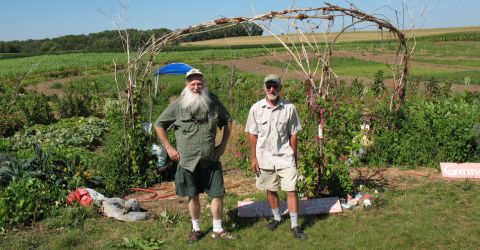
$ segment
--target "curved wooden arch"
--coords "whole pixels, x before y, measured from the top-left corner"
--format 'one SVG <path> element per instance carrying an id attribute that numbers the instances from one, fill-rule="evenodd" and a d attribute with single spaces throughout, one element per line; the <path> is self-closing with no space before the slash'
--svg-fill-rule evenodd
<path id="1" fill-rule="evenodd" d="M 127 116 L 134 116 L 135 112 L 131 109 L 134 105 L 133 90 L 143 89 L 152 69 L 155 58 L 166 46 L 190 34 L 206 32 L 217 29 L 221 29 L 243 23 L 254 23 L 273 35 L 280 41 L 281 41 L 273 32 L 259 22 L 277 19 L 293 20 L 320 19 L 332 21 L 336 18 L 348 16 L 357 20 L 357 22 L 370 22 L 376 24 L 379 29 L 388 31 L 393 34 L 398 41 L 397 56 L 402 56 L 397 66 L 398 72 L 394 73 L 394 91 L 391 98 L 390 110 L 398 109 L 405 102 L 405 92 L 407 85 L 409 52 L 407 45 L 408 40 L 404 33 L 389 22 L 388 20 L 367 14 L 355 8 L 345 8 L 327 3 L 325 7 L 315 7 L 309 8 L 291 9 L 279 11 L 273 11 L 252 17 L 235 17 L 229 18 L 225 17 L 186 28 L 176 30 L 160 37 L 150 37 L 146 44 L 141 48 L 132 60 L 129 50 L 127 51 L 128 58 L 127 75 L 128 73 L 127 100 L 127 106 L 126 110 Z M 309 98 L 317 98 L 322 94 L 323 84 L 330 76 L 330 59 L 333 52 L 329 49 L 328 53 L 323 58 L 319 58 L 323 64 L 322 74 L 318 84 L 315 84 L 314 74 L 302 67 L 306 81 L 317 95 L 313 95 Z M 301 65 L 302 63 L 296 53 L 300 53 L 289 48 L 286 44 L 282 42 L 289 54 L 293 56 L 297 64 Z M 119 31 L 127 50 L 128 50 L 128 33 Z M 334 42 L 346 29 L 344 28 L 338 35 Z M 133 125 L 134 117 L 131 117 Z M 312 46 L 312 44 L 307 44 L 307 46 Z M 146 62 L 144 58 L 149 58 Z M 399 76 L 395 79 L 395 75 Z"/>

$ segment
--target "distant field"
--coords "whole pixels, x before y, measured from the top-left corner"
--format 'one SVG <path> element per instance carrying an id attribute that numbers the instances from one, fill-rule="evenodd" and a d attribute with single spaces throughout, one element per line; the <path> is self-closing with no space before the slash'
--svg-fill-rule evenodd
<path id="1" fill-rule="evenodd" d="M 206 45 L 217 46 L 240 45 L 265 44 L 279 44 L 278 40 L 273 35 L 267 35 L 265 36 L 243 37 L 236 37 L 195 42 L 184 43 L 183 45 Z M 370 40 L 393 39 L 392 35 L 387 32 L 383 32 L 383 38 L 381 32 L 377 31 L 355 31 L 351 32 L 346 32 L 339 37 L 337 41 L 342 42 L 363 41 Z M 480 31 L 480 25 L 475 27 L 464 27 L 446 28 L 424 29 L 419 29 L 411 31 L 407 30 L 407 36 L 412 37 L 413 34 L 417 37 L 431 35 L 460 32 L 476 31 Z M 317 34 L 306 34 L 306 37 L 312 42 L 314 37 L 318 41 L 325 41 L 322 33 Z M 327 39 L 332 40 L 337 36 L 338 32 L 328 34 Z M 293 42 L 298 42 L 298 40 L 293 40 Z M 290 37 L 294 39 L 294 36 Z"/>
<path id="2" fill-rule="evenodd" d="M 0 54 L 0 82 L 11 83 L 21 81 L 26 86 L 44 82 L 44 88 L 48 88 L 52 84 L 53 89 L 61 90 L 61 83 L 69 82 L 75 85 L 85 85 L 85 82 L 93 82 L 102 83 L 101 90 L 109 90 L 113 85 L 113 60 L 117 61 L 117 66 L 120 70 L 125 65 L 126 57 L 124 53 L 79 53 L 31 56 L 11 54 Z M 480 84 L 480 41 L 478 37 L 480 31 L 480 27 L 447 28 L 415 30 L 415 36 L 425 38 L 418 40 L 410 60 L 410 74 L 418 79 L 425 80 L 435 76 L 441 82 Z M 244 73 L 264 74 L 274 70 L 281 70 L 287 67 L 273 58 L 264 59 L 271 62 L 264 62 L 262 57 L 275 54 L 280 55 L 286 51 L 271 35 L 260 37 L 242 37 L 212 40 L 185 44 L 173 47 L 166 51 L 162 51 L 155 59 L 156 67 L 173 62 L 184 62 L 196 67 L 208 67 L 212 62 L 229 67 L 234 67 Z M 346 32 L 341 38 L 343 42 L 335 45 L 333 51 L 333 67 L 336 73 L 342 76 L 371 78 L 378 70 L 389 71 L 386 67 L 384 57 L 394 55 L 396 48 L 396 42 L 376 42 L 380 33 L 373 31 Z M 447 38 L 451 40 L 440 41 L 429 39 L 438 34 L 440 38 Z M 468 37 L 464 40 L 454 40 L 458 38 L 463 38 L 462 33 Z"/>

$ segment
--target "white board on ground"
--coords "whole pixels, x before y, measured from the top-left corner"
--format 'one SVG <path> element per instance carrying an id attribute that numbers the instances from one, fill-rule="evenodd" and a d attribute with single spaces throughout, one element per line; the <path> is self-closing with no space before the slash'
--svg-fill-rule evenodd
<path id="1" fill-rule="evenodd" d="M 325 198 L 321 198 L 306 200 L 299 200 L 299 209 L 298 214 L 301 215 L 324 214 L 333 213 L 338 213 L 342 212 L 342 210 L 338 197 L 329 197 Z M 238 210 L 238 217 L 268 217 L 273 216 L 272 212 L 269 205 L 268 205 L 267 201 L 256 202 L 252 201 L 239 201 L 237 206 Z M 282 214 L 287 212 L 287 206 L 286 201 L 280 201 L 280 211 Z"/>

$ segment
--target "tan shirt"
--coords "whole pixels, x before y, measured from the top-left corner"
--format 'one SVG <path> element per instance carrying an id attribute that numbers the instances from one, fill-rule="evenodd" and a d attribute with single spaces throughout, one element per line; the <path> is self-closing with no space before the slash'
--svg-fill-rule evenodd
<path id="1" fill-rule="evenodd" d="M 245 131 L 258 136 L 256 147 L 256 155 L 260 168 L 265 169 L 278 169 L 290 167 L 296 167 L 295 159 L 293 150 L 290 145 L 289 139 L 291 135 L 296 134 L 301 130 L 301 126 L 299 118 L 295 108 L 293 104 L 286 100 L 281 98 L 275 107 L 269 107 L 265 98 L 260 100 L 251 107 L 247 120 Z"/>

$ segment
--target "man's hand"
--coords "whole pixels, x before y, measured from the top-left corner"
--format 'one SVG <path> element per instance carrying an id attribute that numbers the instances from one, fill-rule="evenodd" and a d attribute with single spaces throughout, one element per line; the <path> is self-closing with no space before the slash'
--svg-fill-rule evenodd
<path id="1" fill-rule="evenodd" d="M 260 169 L 258 163 L 259 162 L 255 159 L 252 159 L 251 161 L 251 165 L 252 173 L 253 173 L 258 176 L 260 173 Z"/>
<path id="2" fill-rule="evenodd" d="M 171 147 L 167 147 L 169 148 L 166 148 L 168 156 L 169 156 L 171 160 L 175 161 L 179 161 L 180 160 L 180 156 L 178 152 L 177 152 L 175 148 Z"/>

